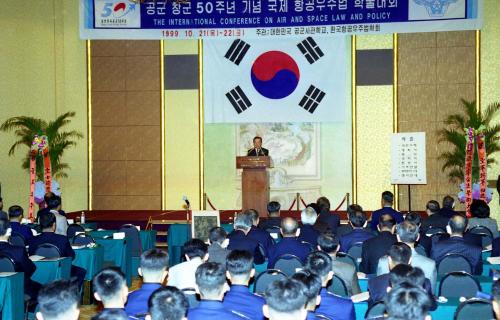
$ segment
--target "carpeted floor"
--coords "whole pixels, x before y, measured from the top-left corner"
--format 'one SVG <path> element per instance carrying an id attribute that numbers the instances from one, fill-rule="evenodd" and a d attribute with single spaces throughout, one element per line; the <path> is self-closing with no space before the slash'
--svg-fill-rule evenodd
<path id="1" fill-rule="evenodd" d="M 90 320 L 98 311 L 98 307 L 97 303 L 92 305 L 81 305 L 80 308 L 80 315 L 79 320 Z M 135 290 L 139 288 L 141 284 L 141 279 L 137 278 L 133 278 L 131 288 L 130 286 L 129 291 L 131 291 Z"/>

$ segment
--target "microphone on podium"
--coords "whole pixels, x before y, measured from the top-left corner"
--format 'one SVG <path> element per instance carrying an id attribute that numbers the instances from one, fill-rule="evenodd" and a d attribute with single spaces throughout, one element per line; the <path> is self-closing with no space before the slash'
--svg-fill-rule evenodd
<path id="1" fill-rule="evenodd" d="M 187 197 L 187 196 L 184 195 L 182 198 L 183 202 L 184 201 L 186 205 L 188 210 L 190 209 L 190 203 Z"/>

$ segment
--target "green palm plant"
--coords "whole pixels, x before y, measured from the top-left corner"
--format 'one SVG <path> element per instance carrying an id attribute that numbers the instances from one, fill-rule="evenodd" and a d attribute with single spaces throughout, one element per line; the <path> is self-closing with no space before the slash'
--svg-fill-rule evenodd
<path id="1" fill-rule="evenodd" d="M 29 170 L 30 157 L 29 152 L 35 135 L 41 136 L 46 135 L 49 143 L 49 154 L 51 162 L 52 174 L 55 179 L 68 177 L 66 170 L 70 168 L 68 164 L 61 161 L 64 151 L 71 147 L 76 146 L 76 139 L 83 139 L 83 134 L 75 130 L 69 131 L 61 131 L 63 127 L 67 126 L 71 122 L 70 118 L 75 116 L 75 112 L 68 112 L 61 115 L 54 120 L 48 122 L 42 119 L 25 116 L 14 117 L 8 119 L 0 126 L 0 130 L 6 132 L 13 131 L 18 139 L 10 148 L 8 153 L 11 157 L 20 146 L 27 146 L 26 155 L 22 163 L 22 168 Z M 43 180 L 43 157 L 39 155 L 36 160 L 37 176 L 38 180 Z"/>
<path id="2" fill-rule="evenodd" d="M 452 145 L 451 150 L 443 152 L 438 158 L 444 162 L 441 170 L 447 171 L 450 182 L 456 183 L 464 181 L 465 154 L 466 144 L 466 133 L 465 129 L 471 127 L 476 130 L 481 127 L 485 136 L 485 140 L 488 168 L 497 161 L 491 156 L 500 150 L 499 131 L 500 133 L 500 123 L 492 124 L 495 115 L 500 109 L 500 103 L 496 102 L 489 105 L 482 113 L 478 113 L 476 109 L 476 101 L 470 102 L 462 99 L 462 106 L 465 112 L 448 115 L 444 122 L 448 126 L 438 131 L 439 143 L 448 143 Z M 477 149 L 474 154 L 472 176 L 473 181 L 479 181 L 479 165 Z"/>

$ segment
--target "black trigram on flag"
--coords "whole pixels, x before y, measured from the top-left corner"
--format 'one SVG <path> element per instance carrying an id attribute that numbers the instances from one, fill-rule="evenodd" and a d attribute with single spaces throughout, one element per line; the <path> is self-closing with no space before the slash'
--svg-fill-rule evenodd
<path id="1" fill-rule="evenodd" d="M 229 101 L 232 105 L 238 114 L 239 114 L 244 111 L 251 106 L 253 106 L 251 102 L 243 91 L 240 86 L 237 86 L 226 94 L 226 96 Z"/>
<path id="2" fill-rule="evenodd" d="M 320 58 L 324 56 L 324 54 L 318 45 L 314 40 L 312 37 L 308 37 L 297 45 L 297 46 L 302 53 L 310 64 L 312 64 L 319 60 Z"/>
<path id="3" fill-rule="evenodd" d="M 242 60 L 249 49 L 250 49 L 250 45 L 242 40 L 238 39 L 236 39 L 231 45 L 229 49 L 225 54 L 225 58 L 231 61 L 237 65 L 239 65 Z"/>
<path id="4" fill-rule="evenodd" d="M 312 114 L 316 109 L 323 99 L 325 97 L 326 93 L 315 87 L 316 86 L 311 85 L 304 96 L 299 103 L 299 106 L 303 108 Z"/>

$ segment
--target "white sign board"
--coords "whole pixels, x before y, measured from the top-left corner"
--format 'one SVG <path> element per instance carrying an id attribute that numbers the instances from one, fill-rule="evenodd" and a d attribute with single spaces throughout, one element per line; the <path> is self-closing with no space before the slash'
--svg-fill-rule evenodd
<path id="1" fill-rule="evenodd" d="M 426 175 L 426 149 L 425 132 L 415 132 L 411 133 L 397 133 L 393 134 L 391 144 L 391 184 L 427 184 Z"/>

